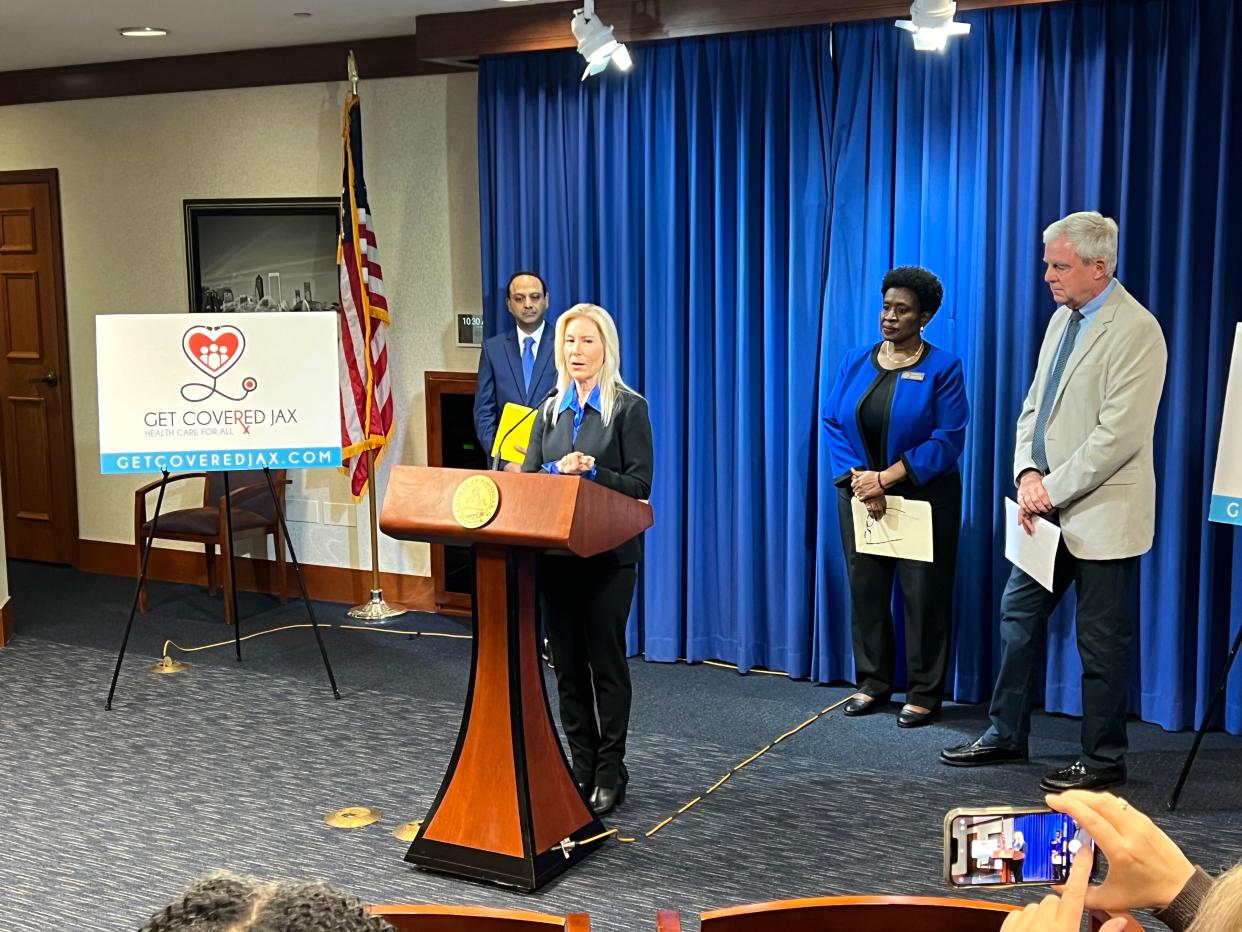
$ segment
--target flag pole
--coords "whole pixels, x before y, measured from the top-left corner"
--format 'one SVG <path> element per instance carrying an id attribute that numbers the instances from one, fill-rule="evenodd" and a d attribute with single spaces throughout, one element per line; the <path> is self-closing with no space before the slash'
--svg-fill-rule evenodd
<path id="1" fill-rule="evenodd" d="M 384 600 L 380 579 L 378 529 L 376 498 L 376 457 L 374 448 L 369 448 L 366 452 L 368 459 L 367 491 L 369 503 L 371 552 L 372 560 L 372 581 L 369 600 L 348 610 L 347 615 L 352 618 L 373 621 L 378 621 L 402 615 L 409 610 L 404 606 L 396 603 L 389 603 Z"/>
<path id="2" fill-rule="evenodd" d="M 369 507 L 372 574 L 369 600 L 348 610 L 347 615 L 352 618 L 370 621 L 380 621 L 405 614 L 408 610 L 405 606 L 395 603 L 389 603 L 384 600 L 380 579 L 377 507 L 376 455 L 374 447 L 369 447 L 366 452 L 368 465 L 367 488 Z M 347 56 L 347 74 L 351 95 L 357 96 L 358 73 L 354 53 L 350 50 Z"/>

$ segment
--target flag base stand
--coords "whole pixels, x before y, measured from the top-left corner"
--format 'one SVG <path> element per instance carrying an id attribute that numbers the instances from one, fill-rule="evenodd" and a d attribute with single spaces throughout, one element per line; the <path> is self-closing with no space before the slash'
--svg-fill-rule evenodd
<path id="1" fill-rule="evenodd" d="M 371 589 L 370 598 L 367 602 L 354 606 L 347 611 L 347 615 L 351 618 L 368 621 L 380 621 L 406 614 L 409 608 L 399 604 L 385 602 L 381 589 Z"/>

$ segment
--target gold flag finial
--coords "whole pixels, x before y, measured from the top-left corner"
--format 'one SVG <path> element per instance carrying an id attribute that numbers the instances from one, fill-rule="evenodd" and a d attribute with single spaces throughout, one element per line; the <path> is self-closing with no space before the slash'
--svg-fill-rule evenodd
<path id="1" fill-rule="evenodd" d="M 353 51 L 349 50 L 347 58 L 347 72 L 350 85 L 351 94 L 356 95 L 359 76 Z"/>

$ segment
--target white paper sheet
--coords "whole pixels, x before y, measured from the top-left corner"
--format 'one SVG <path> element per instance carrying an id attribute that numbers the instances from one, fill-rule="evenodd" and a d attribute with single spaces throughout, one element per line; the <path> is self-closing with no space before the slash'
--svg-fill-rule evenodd
<path id="1" fill-rule="evenodd" d="M 851 499 L 856 550 L 860 553 L 926 562 L 933 562 L 932 512 L 930 502 L 905 499 L 898 496 L 886 496 L 887 512 L 879 521 L 871 521 L 868 517 L 866 506 L 856 498 Z"/>
<path id="2" fill-rule="evenodd" d="M 1033 578 L 1049 591 L 1053 591 L 1056 556 L 1061 536 L 1061 529 L 1056 525 L 1037 516 L 1032 517 L 1034 533 L 1029 535 L 1018 523 L 1019 505 L 1006 497 L 1005 557 Z"/>

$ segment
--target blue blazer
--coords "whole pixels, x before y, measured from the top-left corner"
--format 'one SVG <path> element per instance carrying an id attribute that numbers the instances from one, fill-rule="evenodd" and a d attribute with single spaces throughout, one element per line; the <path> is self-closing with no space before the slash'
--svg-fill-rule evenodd
<path id="1" fill-rule="evenodd" d="M 885 463 L 869 463 L 858 413 L 863 399 L 885 373 L 875 360 L 879 345 L 854 348 L 847 352 L 822 413 L 835 485 L 848 485 L 851 469 L 883 469 L 900 459 L 906 466 L 909 481 L 919 486 L 956 469 L 963 449 L 969 415 L 961 359 L 928 343 L 923 356 L 915 365 L 900 372 L 883 432 L 887 457 Z"/>
<path id="2" fill-rule="evenodd" d="M 485 340 L 480 357 L 474 408 L 474 418 L 477 437 L 483 445 L 485 455 L 490 457 L 501 414 L 505 405 L 511 402 L 531 407 L 537 403 L 555 386 L 556 370 L 553 362 L 555 325 L 553 321 L 547 320 L 542 338 L 539 343 L 529 391 L 523 390 L 522 361 L 515 326 L 508 326 L 500 333 Z"/>

